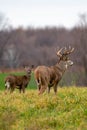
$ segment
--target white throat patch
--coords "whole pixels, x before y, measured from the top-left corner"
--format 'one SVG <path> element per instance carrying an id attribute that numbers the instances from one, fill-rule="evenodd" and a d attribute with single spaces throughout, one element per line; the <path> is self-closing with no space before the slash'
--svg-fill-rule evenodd
<path id="1" fill-rule="evenodd" d="M 65 67 L 67 70 L 68 65 L 66 63 Z"/>

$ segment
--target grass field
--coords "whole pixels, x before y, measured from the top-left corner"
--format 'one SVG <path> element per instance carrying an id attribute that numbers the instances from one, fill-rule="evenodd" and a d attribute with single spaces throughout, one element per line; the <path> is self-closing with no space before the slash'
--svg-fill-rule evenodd
<path id="1" fill-rule="evenodd" d="M 82 88 L 70 87 L 59 88 L 58 91 L 57 95 L 54 95 L 53 89 L 49 95 L 46 92 L 38 97 L 38 91 L 32 88 L 35 88 L 35 82 L 33 78 L 30 83 L 28 87 L 33 89 L 27 89 L 25 94 L 20 94 L 16 89 L 13 94 L 9 94 L 9 93 L 5 95 L 4 91 L 0 91 L 0 130 L 87 130 L 87 89 L 86 87 Z M 0 84 L 1 90 L 4 90 L 3 85 L 5 84 L 3 83 L 5 75 L 7 74 L 3 74 L 3 77 L 1 74 L 0 80 Z"/>

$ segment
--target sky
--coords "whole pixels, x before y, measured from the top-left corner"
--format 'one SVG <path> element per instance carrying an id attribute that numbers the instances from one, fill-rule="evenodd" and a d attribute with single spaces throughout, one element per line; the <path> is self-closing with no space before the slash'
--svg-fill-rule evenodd
<path id="1" fill-rule="evenodd" d="M 79 15 L 85 13 L 87 14 L 87 0 L 0 0 L 0 13 L 3 13 L 9 20 L 10 24 L 14 27 L 20 27 L 18 26 L 28 27 L 30 26 L 38 28 L 38 27 L 42 27 L 51 26 L 49 27 L 56 26 L 63 26 L 68 28 L 72 28 L 74 26 L 78 23 Z"/>

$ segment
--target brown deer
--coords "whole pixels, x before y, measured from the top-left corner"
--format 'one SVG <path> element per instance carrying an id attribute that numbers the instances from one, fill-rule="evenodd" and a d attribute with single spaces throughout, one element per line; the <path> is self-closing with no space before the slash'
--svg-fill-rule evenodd
<path id="1" fill-rule="evenodd" d="M 44 66 L 39 66 L 35 69 L 34 74 L 36 81 L 39 91 L 39 94 L 41 94 L 47 89 L 48 89 L 48 93 L 50 92 L 50 88 L 53 86 L 55 94 L 57 91 L 57 85 L 63 76 L 64 72 L 68 69 L 69 66 L 73 65 L 73 62 L 70 60 L 69 59 L 68 55 L 74 51 L 74 48 L 69 47 L 68 51 L 66 48 L 62 48 L 58 51 L 57 52 L 57 56 L 59 56 L 60 60 L 59 58 L 59 62 L 55 65 L 50 67 Z"/>
<path id="2" fill-rule="evenodd" d="M 31 78 L 32 67 L 25 67 L 26 73 L 26 75 L 21 75 L 19 76 L 11 74 L 6 77 L 5 80 L 5 87 L 6 93 L 9 89 L 11 94 L 13 92 L 15 88 L 19 89 L 20 93 L 21 93 L 22 90 L 24 94 L 25 90 L 25 87 L 26 89 Z"/>

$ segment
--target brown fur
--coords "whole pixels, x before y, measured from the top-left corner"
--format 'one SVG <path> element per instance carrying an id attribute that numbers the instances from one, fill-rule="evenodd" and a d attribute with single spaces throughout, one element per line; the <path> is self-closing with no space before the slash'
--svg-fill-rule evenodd
<path id="1" fill-rule="evenodd" d="M 43 93 L 48 87 L 48 94 L 50 92 L 50 88 L 53 87 L 54 89 L 55 94 L 57 91 L 57 85 L 61 79 L 64 73 L 68 67 L 72 65 L 71 63 L 73 63 L 73 62 L 69 60 L 70 61 L 60 61 L 60 63 L 50 67 L 44 66 L 39 66 L 35 69 L 34 73 L 37 84 L 39 90 L 39 94 Z"/>
<path id="2" fill-rule="evenodd" d="M 22 90 L 24 94 L 25 90 L 26 86 L 27 87 L 29 82 L 31 78 L 31 68 L 29 67 L 27 68 L 26 69 L 26 75 L 21 76 L 17 76 L 12 74 L 8 75 L 5 79 L 5 84 L 6 90 L 9 90 L 10 88 L 10 92 L 13 92 L 15 88 L 19 89 L 20 93 Z M 9 87 L 8 87 L 6 83 L 9 83 Z"/>

